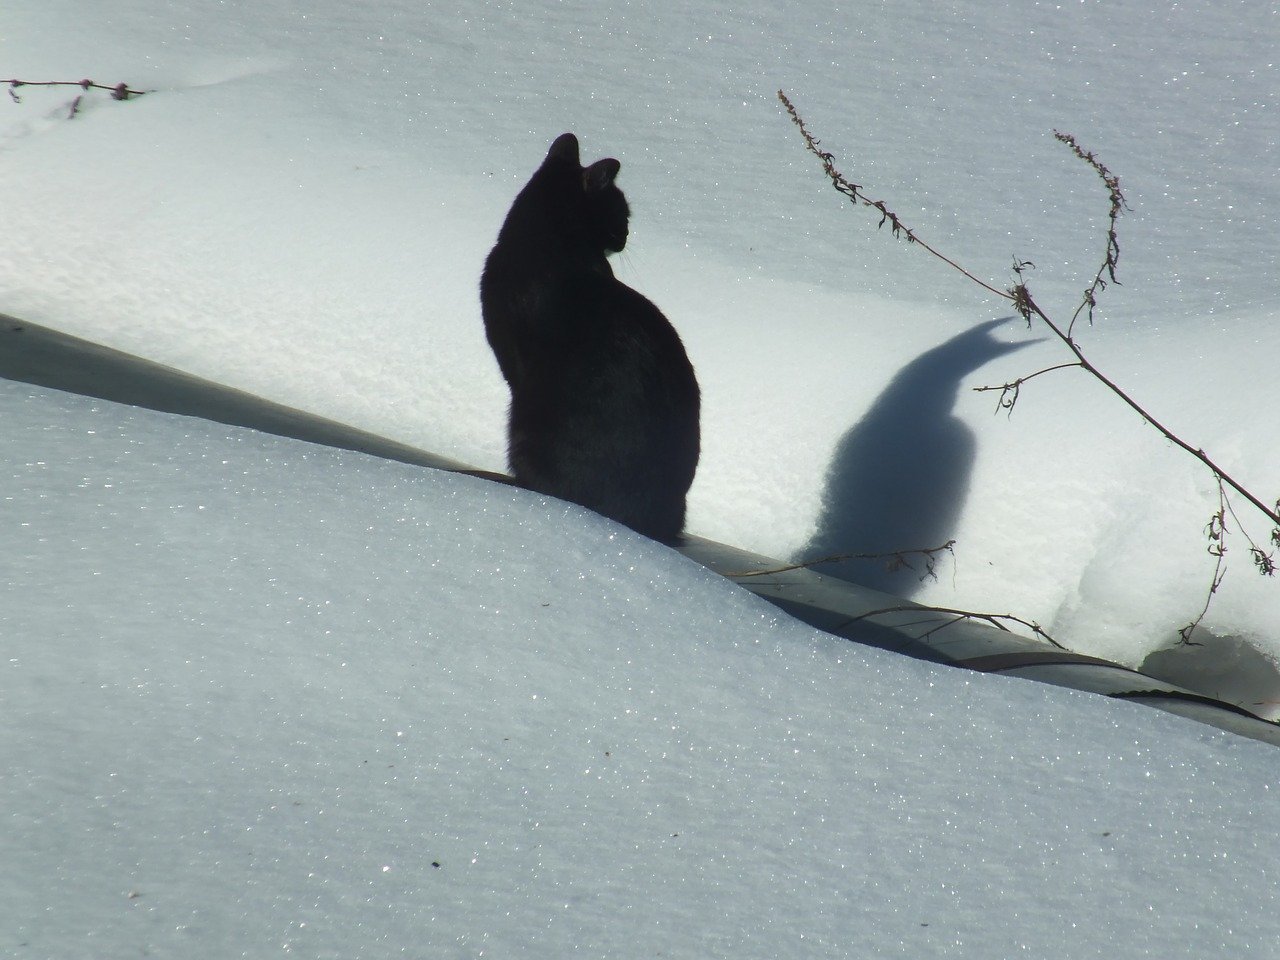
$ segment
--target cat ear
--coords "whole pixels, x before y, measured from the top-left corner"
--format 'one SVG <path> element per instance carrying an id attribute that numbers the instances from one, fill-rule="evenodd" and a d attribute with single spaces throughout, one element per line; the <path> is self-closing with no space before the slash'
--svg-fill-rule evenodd
<path id="1" fill-rule="evenodd" d="M 603 189 L 613 183 L 620 170 L 620 162 L 612 158 L 606 158 L 592 164 L 583 171 L 583 182 L 585 190 L 589 192 Z"/>
<path id="2" fill-rule="evenodd" d="M 579 165 L 579 145 L 576 136 L 571 133 L 564 133 L 555 140 L 551 146 L 547 155 L 548 160 L 556 159 L 569 161 L 575 165 Z"/>

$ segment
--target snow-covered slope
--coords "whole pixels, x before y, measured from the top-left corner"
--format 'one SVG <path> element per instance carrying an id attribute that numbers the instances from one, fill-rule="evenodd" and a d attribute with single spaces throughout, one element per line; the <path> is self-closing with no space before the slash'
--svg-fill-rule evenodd
<path id="1" fill-rule="evenodd" d="M 1121 222 L 1121 280 L 1082 339 L 1092 358 L 1166 421 L 1269 500 L 1280 493 L 1275 424 L 1280 195 L 1276 9 L 1273 3 L 777 3 L 676 11 L 652 2 L 331 3 L 45 0 L 3 13 L 0 74 L 30 80 L 93 78 L 152 91 L 125 104 L 74 90 L 28 87 L 0 107 L 0 309 L 485 467 L 502 467 L 504 389 L 481 334 L 475 280 L 508 203 L 558 133 L 575 130 L 589 155 L 616 155 L 634 212 L 632 240 L 616 272 L 661 305 L 682 333 L 703 383 L 705 454 L 690 504 L 693 531 L 777 556 L 933 533 L 958 544 L 938 583 L 895 585 L 920 599 L 1035 618 L 1071 647 L 1137 664 L 1198 612 L 1212 571 L 1202 530 L 1218 503 L 1212 480 L 1086 379 L 1067 371 L 1029 383 L 1011 420 L 971 390 L 1067 359 L 993 301 L 840 204 L 774 98 L 784 86 L 846 172 L 936 244 L 1000 286 L 1014 257 L 1033 261 L 1036 300 L 1058 317 L 1071 310 L 1101 257 L 1106 202 L 1095 176 L 1051 138 L 1068 129 L 1120 174 L 1131 207 Z M 789 622 L 693 564 L 585 513 L 477 482 L 3 383 L 0 598 L 0 823 L 0 944 L 16 957 L 224 956 L 796 956 L 1270 957 L 1277 935 L 1275 751 L 1132 705 L 934 667 L 844 645 Z M 1280 589 L 1249 571 L 1238 535 L 1206 628 L 1277 657 Z"/>
<path id="2" fill-rule="evenodd" d="M 0 62 L 18 78 L 124 80 L 153 92 L 128 104 L 89 94 L 74 122 L 65 119 L 72 91 L 26 87 L 0 114 L 1 216 L 11 242 L 0 262 L 0 308 L 486 467 L 502 467 L 504 388 L 481 336 L 474 282 L 507 204 L 559 131 L 576 130 L 588 155 L 617 155 L 634 210 L 633 240 L 617 269 L 664 308 L 684 335 L 704 386 L 706 451 L 691 502 L 693 530 L 766 553 L 793 556 L 812 544 L 863 552 L 866 514 L 895 549 L 922 529 L 958 539 L 956 566 L 934 584 L 898 583 L 935 603 L 1019 611 L 1076 648 L 1136 663 L 1197 613 L 1213 571 L 1202 529 L 1218 505 L 1213 480 L 1082 375 L 1067 371 L 1030 383 L 1011 422 L 992 415 L 992 396 L 969 391 L 1070 358 L 1012 322 L 990 336 L 1030 347 L 961 349 L 931 372 L 930 387 L 889 393 L 922 359 L 1010 309 L 904 245 L 830 191 L 773 95 L 785 86 L 847 173 L 943 249 L 1003 287 L 1014 256 L 1035 262 L 1032 292 L 1057 317 L 1071 310 L 1101 257 L 1106 200 L 1096 176 L 1051 137 L 1068 129 L 1119 173 L 1131 207 L 1121 222 L 1123 286 L 1106 290 L 1099 324 L 1081 337 L 1095 360 L 1166 421 L 1270 501 L 1280 469 L 1274 422 L 1280 252 L 1276 43 L 1280 17 L 1266 0 L 1165 5 L 897 3 L 848 8 L 803 2 L 678 11 L 653 3 L 291 5 L 235 2 L 178 10 L 151 0 L 54 0 L 7 13 Z M 1252 573 L 1237 535 L 1228 580 L 1204 625 L 1277 654 L 1280 590 Z M 868 476 L 889 472 L 941 498 L 843 509 Z M 1252 536 L 1264 544 L 1269 531 L 1245 512 Z"/>
<path id="3" fill-rule="evenodd" d="M 689 561 L 577 508 L 553 509 L 526 492 L 191 420 L 0 382 L 6 437 L 0 748 L 9 773 L 1 780 L 0 952 L 13 957 L 298 956 L 897 957 L 939 956 L 1136 957 L 1267 956 L 1280 934 L 1275 793 L 1280 753 L 1149 709 L 1036 684 L 966 673 L 855 646 L 800 626 Z"/>

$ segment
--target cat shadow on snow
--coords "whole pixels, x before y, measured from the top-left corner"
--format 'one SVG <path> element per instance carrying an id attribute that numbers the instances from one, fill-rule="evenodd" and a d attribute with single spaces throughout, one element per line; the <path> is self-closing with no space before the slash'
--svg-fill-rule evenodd
<path id="1" fill-rule="evenodd" d="M 927 351 L 901 369 L 860 420 L 839 440 L 828 469 L 816 531 L 795 559 L 801 561 L 845 553 L 880 553 L 936 547 L 953 538 L 957 521 L 967 494 L 976 444 L 971 430 L 952 414 L 962 380 L 992 360 L 1034 342 L 1004 343 L 993 338 L 990 332 L 1012 318 L 1002 318 L 977 325 Z M 920 588 L 924 559 L 918 555 L 907 558 L 913 566 L 890 570 L 886 560 L 852 560 L 815 565 L 813 570 L 906 598 Z"/>

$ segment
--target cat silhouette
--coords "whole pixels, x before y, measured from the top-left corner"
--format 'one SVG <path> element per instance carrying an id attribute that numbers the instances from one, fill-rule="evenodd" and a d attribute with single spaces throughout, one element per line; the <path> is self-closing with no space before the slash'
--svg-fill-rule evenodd
<path id="1" fill-rule="evenodd" d="M 514 200 L 486 262 L 479 287 L 486 336 L 511 393 L 508 427 L 508 464 L 517 481 L 533 490 L 580 504 L 668 544 L 679 541 L 685 526 L 686 498 L 700 455 L 700 394 L 694 371 L 677 332 L 653 302 L 615 278 L 606 257 L 623 249 L 628 237 L 629 205 L 615 182 L 621 163 L 610 157 L 582 167 L 577 138 L 568 132 L 555 140 L 542 164 Z"/>

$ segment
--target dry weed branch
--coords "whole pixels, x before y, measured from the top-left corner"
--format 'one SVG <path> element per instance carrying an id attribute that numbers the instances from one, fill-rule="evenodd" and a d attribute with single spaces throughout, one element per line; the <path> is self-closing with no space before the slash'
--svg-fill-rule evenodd
<path id="1" fill-rule="evenodd" d="M 70 103 L 68 119 L 74 118 L 77 114 L 84 92 L 94 89 L 109 91 L 113 99 L 120 101 L 143 95 L 146 91 L 134 90 L 124 82 L 113 85 L 100 84 L 89 79 L 83 79 L 79 81 L 28 81 L 10 78 L 0 82 L 8 85 L 8 93 L 14 103 L 22 103 L 21 98 L 17 92 L 19 88 L 28 86 L 43 87 L 71 86 L 80 88 L 83 92 Z"/>
<path id="2" fill-rule="evenodd" d="M 1092 326 L 1098 294 L 1110 283 L 1119 284 L 1116 274 L 1120 253 L 1117 231 L 1117 222 L 1122 210 L 1129 209 L 1120 188 L 1119 179 L 1091 152 L 1086 152 L 1071 134 L 1055 130 L 1054 135 L 1058 141 L 1067 145 L 1077 157 L 1090 166 L 1102 180 L 1107 190 L 1110 203 L 1108 228 L 1106 238 L 1106 253 L 1091 285 L 1085 290 L 1081 303 L 1077 308 L 1067 328 L 1067 335 L 1071 337 L 1076 322 L 1082 312 L 1086 310 L 1088 323 Z"/>
<path id="3" fill-rule="evenodd" d="M 723 574 L 728 577 L 742 579 L 788 572 L 793 570 L 810 568 L 822 564 L 842 562 L 852 560 L 886 560 L 886 568 L 891 572 L 905 568 L 916 570 L 915 566 L 910 562 L 909 557 L 916 555 L 924 556 L 925 568 L 920 579 L 937 579 L 936 567 L 940 554 L 945 552 L 954 555 L 954 546 L 956 541 L 952 539 L 938 546 L 927 548 L 906 549 L 882 553 L 850 553 L 836 554 L 762 570 L 730 572 Z"/>
<path id="4" fill-rule="evenodd" d="M 1092 153 L 1084 151 L 1071 135 L 1055 131 L 1055 137 L 1095 170 L 1106 185 L 1110 201 L 1109 222 L 1106 252 L 1094 282 L 1085 293 L 1081 306 L 1065 331 L 1036 304 L 1024 280 L 1025 272 L 1035 265 L 1025 261 L 1015 261 L 1014 270 L 1019 282 L 1006 291 L 998 290 L 928 244 L 906 226 L 880 201 L 869 200 L 859 186 L 848 181 L 835 166 L 833 154 L 820 148 L 820 141 L 813 137 L 790 99 L 780 90 L 777 94 L 804 138 L 807 148 L 821 160 L 824 170 L 836 189 L 854 202 L 877 209 L 882 215 L 881 225 L 887 220 L 893 225 L 894 233 L 906 232 L 907 238 L 985 289 L 1011 301 L 1019 314 L 1030 323 L 1036 317 L 1075 355 L 1075 361 L 1044 370 L 1081 367 L 1172 443 L 1200 461 L 1216 478 L 1250 503 L 1276 527 L 1272 539 L 1280 546 L 1280 502 L 1271 508 L 1229 474 L 1204 451 L 1181 439 L 1088 360 L 1073 335 L 1073 325 L 1082 310 L 1087 310 L 1091 321 L 1097 293 L 1109 282 L 1115 282 L 1120 250 L 1116 235 L 1116 221 L 1126 205 L 1117 179 Z M 975 388 L 1002 390 L 1002 401 L 998 408 L 1011 409 L 1019 386 L 1039 373 L 1000 387 Z"/>
<path id="5" fill-rule="evenodd" d="M 889 222 L 894 237 L 904 236 L 909 243 L 919 244 L 921 248 L 997 296 L 1009 298 L 1009 294 L 985 282 L 917 236 L 884 202 L 867 197 L 860 186 L 849 181 L 835 168 L 833 154 L 820 149 L 820 142 L 810 134 L 805 123 L 783 91 L 779 90 L 777 94 L 793 121 L 799 129 L 808 149 L 822 162 L 824 170 L 836 190 L 848 197 L 850 201 L 876 210 L 881 216 L 879 227 Z"/>
<path id="6" fill-rule="evenodd" d="M 972 620 L 984 622 L 1005 632 L 1012 632 L 1005 623 L 1016 623 L 1031 631 L 1034 635 L 1059 649 L 1067 649 L 1046 632 L 1038 623 L 1010 614 L 981 613 L 952 608 L 916 605 L 912 604 L 889 607 L 868 611 L 848 620 L 845 625 L 876 616 L 894 613 L 939 613 L 947 615 L 953 618 L 921 634 L 921 638 L 927 638 L 945 628 L 966 620 Z M 916 626 L 933 621 L 928 619 L 897 624 L 900 626 Z"/>
<path id="7" fill-rule="evenodd" d="M 1211 517 L 1205 527 L 1205 534 L 1208 540 L 1207 552 L 1215 558 L 1215 566 L 1212 577 L 1202 608 L 1194 619 L 1179 629 L 1180 644 L 1190 646 L 1198 646 L 1203 645 L 1192 639 L 1194 633 L 1207 614 L 1210 606 L 1225 577 L 1225 558 L 1227 551 L 1226 541 L 1227 527 L 1226 516 L 1229 506 L 1224 486 L 1219 478 L 1218 484 L 1219 508 Z"/>

